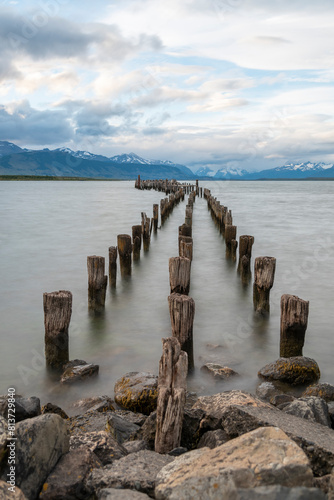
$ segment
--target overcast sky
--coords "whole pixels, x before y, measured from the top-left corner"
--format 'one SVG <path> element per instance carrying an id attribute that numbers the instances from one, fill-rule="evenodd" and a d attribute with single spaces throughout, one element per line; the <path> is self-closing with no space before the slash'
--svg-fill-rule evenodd
<path id="1" fill-rule="evenodd" d="M 23 147 L 37 148 L 65 146 L 110 156 L 132 151 L 144 157 L 169 160 L 195 167 L 205 165 L 215 170 L 224 166 L 252 170 L 275 167 L 295 160 L 334 161 L 334 2 L 330 0 L 132 0 L 38 0 L 0 1 L 0 140 L 9 140 Z"/>

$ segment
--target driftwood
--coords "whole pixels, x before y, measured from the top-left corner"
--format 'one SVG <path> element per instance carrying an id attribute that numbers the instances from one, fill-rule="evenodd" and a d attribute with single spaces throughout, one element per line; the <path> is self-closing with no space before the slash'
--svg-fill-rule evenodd
<path id="1" fill-rule="evenodd" d="M 124 277 L 131 275 L 131 259 L 132 249 L 131 236 L 126 234 L 122 234 L 117 236 L 117 243 L 120 262 L 121 275 Z"/>
<path id="2" fill-rule="evenodd" d="M 190 284 L 191 262 L 188 258 L 180 257 L 174 257 L 169 259 L 169 266 L 170 288 L 170 293 L 178 293 L 187 295 L 189 294 Z"/>
<path id="3" fill-rule="evenodd" d="M 309 306 L 309 302 L 303 300 L 296 296 L 286 294 L 281 296 L 281 310 L 280 333 L 280 357 L 285 357 L 285 358 L 303 355 L 303 349 L 308 320 Z"/>
<path id="4" fill-rule="evenodd" d="M 134 260 L 138 260 L 140 258 L 140 254 L 142 237 L 142 225 L 134 225 L 136 226 L 132 226 L 132 240 L 133 254 L 133 258 Z"/>
<path id="5" fill-rule="evenodd" d="M 185 295 L 173 293 L 168 298 L 169 308 L 172 330 L 172 336 L 177 338 L 181 345 L 181 349 L 185 351 L 188 355 L 188 370 L 192 371 L 194 368 L 193 341 L 193 326 L 195 310 L 195 303 L 193 299 Z"/>
<path id="6" fill-rule="evenodd" d="M 69 341 L 68 330 L 70 322 L 72 310 L 72 295 L 70 291 L 61 291 L 43 294 L 44 319 L 45 333 L 45 350 L 46 366 L 53 368 L 60 368 L 69 361 Z"/>
<path id="7" fill-rule="evenodd" d="M 105 276 L 105 257 L 97 256 L 93 256 L 88 256 L 87 259 L 88 281 L 88 303 L 89 309 L 93 310 L 98 311 L 103 309 L 105 305 L 106 289 L 107 285 L 107 276 Z"/>
<path id="8" fill-rule="evenodd" d="M 187 354 L 182 350 L 179 341 L 175 338 L 162 339 L 163 345 L 163 353 L 159 365 L 157 416 L 155 442 L 155 452 L 165 454 L 180 446 L 184 409 L 186 398 L 186 390 L 187 386 L 186 381 L 188 366 Z"/>
<path id="9" fill-rule="evenodd" d="M 257 313 L 262 314 L 266 314 L 270 312 L 270 291 L 273 286 L 275 273 L 276 263 L 276 259 L 273 257 L 269 257 L 256 257 L 254 265 L 254 271 L 253 300 L 254 309 Z"/>
<path id="10" fill-rule="evenodd" d="M 109 282 L 110 286 L 114 288 L 116 287 L 117 269 L 117 247 L 113 246 L 109 247 Z"/>

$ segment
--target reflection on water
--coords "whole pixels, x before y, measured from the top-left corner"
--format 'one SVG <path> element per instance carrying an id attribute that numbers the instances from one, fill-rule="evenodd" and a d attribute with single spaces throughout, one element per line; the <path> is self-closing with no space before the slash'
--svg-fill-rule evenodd
<path id="1" fill-rule="evenodd" d="M 183 223 L 186 203 L 179 203 L 161 230 L 152 234 L 150 248 L 134 263 L 131 276 L 121 279 L 118 261 L 117 288 L 107 287 L 105 311 L 99 314 L 89 313 L 87 295 L 87 255 L 102 255 L 108 260 L 108 246 L 116 246 L 118 234 L 131 234 L 132 225 L 140 224 L 142 210 L 151 216 L 154 203 L 159 203 L 162 193 L 134 190 L 132 182 L 1 182 L 0 248 L 1 268 L 0 310 L 1 318 L 1 393 L 5 393 L 9 385 L 15 386 L 18 393 L 40 396 L 43 404 L 51 401 L 67 408 L 63 401 L 96 394 L 113 394 L 114 381 L 127 371 L 157 371 L 162 349 L 161 338 L 171 335 L 167 298 L 169 293 L 168 258 L 178 255 L 178 226 Z M 269 318 L 258 317 L 253 312 L 252 279 L 243 284 L 237 269 L 237 262 L 226 258 L 224 241 L 208 210 L 204 199 L 195 199 L 193 219 L 194 256 L 192 266 L 190 295 L 194 298 L 196 306 L 194 329 L 195 372 L 189 380 L 189 388 L 200 393 L 208 393 L 235 388 L 254 390 L 258 382 L 257 371 L 265 364 L 277 358 L 279 353 L 279 304 L 282 293 L 292 293 L 310 301 L 310 314 L 304 353 L 317 360 L 322 371 L 322 380 L 334 383 L 332 363 L 334 311 L 332 305 L 334 270 L 334 237 L 332 228 L 334 183 L 327 182 L 203 182 L 221 202 L 233 210 L 233 221 L 238 229 L 237 237 L 244 234 L 254 236 L 251 269 L 256 256 L 267 255 L 277 258 L 275 282 L 271 294 L 271 313 Z M 74 387 L 62 386 L 46 373 L 44 361 L 43 291 L 70 290 L 73 294 L 73 311 L 70 329 L 70 357 L 100 364 L 100 375 L 96 378 Z M 217 384 L 198 370 L 206 362 L 216 362 L 233 368 L 240 376 Z"/>

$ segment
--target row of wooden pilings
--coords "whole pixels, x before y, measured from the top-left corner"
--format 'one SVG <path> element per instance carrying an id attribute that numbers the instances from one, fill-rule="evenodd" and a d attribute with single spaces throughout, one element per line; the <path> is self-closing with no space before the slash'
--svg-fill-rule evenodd
<path id="1" fill-rule="evenodd" d="M 285 357 L 302 356 L 306 330 L 308 321 L 309 306 L 309 302 L 293 295 L 283 294 L 281 298 L 280 341 L 280 356 Z M 276 265 L 276 260 L 274 257 L 262 256 L 255 258 L 254 267 L 253 300 L 253 304 L 255 312 L 265 316 L 269 314 L 270 310 L 270 290 L 273 288 Z M 204 196 L 206 199 L 213 218 L 217 224 L 225 240 L 226 246 L 226 257 L 236 260 L 236 251 L 238 247 L 238 242 L 236 238 L 237 232 L 237 228 L 233 223 L 232 212 L 225 206 L 220 203 L 216 198 L 212 196 L 209 189 L 204 189 Z M 254 243 L 254 236 L 243 235 L 239 237 L 239 257 L 237 269 L 241 276 L 243 284 L 247 284 L 251 277 L 251 265 L 252 247 Z"/>
<path id="2" fill-rule="evenodd" d="M 69 361 L 69 337 L 68 333 L 72 311 L 72 292 L 63 290 L 44 294 L 43 299 L 45 334 L 45 348 L 46 366 L 53 368 L 60 368 Z M 141 212 L 141 224 L 132 226 L 132 234 L 121 234 L 117 236 L 117 246 L 109 246 L 109 284 L 111 288 L 115 288 L 117 279 L 117 256 L 119 260 L 121 277 L 125 278 L 131 275 L 132 262 L 139 259 L 142 246 L 145 252 L 149 250 L 152 230 L 157 231 L 159 226 L 159 204 L 153 204 L 153 218 L 148 218 L 145 212 Z M 105 260 L 103 256 L 92 255 L 87 257 L 88 285 L 88 309 L 95 314 L 104 311 L 108 277 L 105 273 Z M 175 207 L 185 196 L 182 185 L 174 181 L 173 190 L 168 197 L 161 200 L 160 205 L 161 227 Z"/>

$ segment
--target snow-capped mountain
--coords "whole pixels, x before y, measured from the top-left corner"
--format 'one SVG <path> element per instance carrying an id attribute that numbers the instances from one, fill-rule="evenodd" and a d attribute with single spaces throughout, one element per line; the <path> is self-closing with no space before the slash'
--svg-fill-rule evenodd
<path id="1" fill-rule="evenodd" d="M 25 149 L 23 149 L 13 143 L 6 141 L 0 141 L 0 157 L 2 157 L 6 155 L 19 153 L 21 152 L 28 151 Z"/>
<path id="2" fill-rule="evenodd" d="M 326 164 L 321 162 L 319 163 L 305 162 L 307 163 L 289 163 L 281 167 L 277 167 L 273 170 L 278 171 L 292 171 L 307 172 L 311 171 L 313 172 L 326 170 L 333 167 L 334 164 Z"/>
<path id="3" fill-rule="evenodd" d="M 207 167 L 202 167 L 197 170 L 196 169 L 195 175 L 199 177 L 213 177 L 215 174 L 215 172 L 210 168 L 206 166 Z"/>
<path id="4" fill-rule="evenodd" d="M 56 150 L 53 151 L 66 153 L 72 156 L 77 158 L 93 160 L 100 161 L 110 161 L 110 158 L 107 157 L 102 155 L 96 155 L 92 153 L 86 151 L 82 151 L 78 150 L 79 151 L 74 151 L 69 148 L 62 147 L 55 149 Z"/>
<path id="5" fill-rule="evenodd" d="M 215 179 L 239 179 L 243 178 L 249 174 L 249 172 L 245 170 L 233 168 L 223 167 L 216 172 L 214 176 Z"/>
<path id="6" fill-rule="evenodd" d="M 328 164 L 321 162 L 313 163 L 315 162 L 292 162 L 279 167 L 258 172 L 249 173 L 246 178 L 255 179 L 301 179 L 313 177 L 334 177 L 334 167 L 332 163 Z"/>

